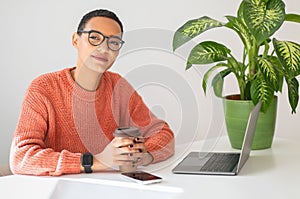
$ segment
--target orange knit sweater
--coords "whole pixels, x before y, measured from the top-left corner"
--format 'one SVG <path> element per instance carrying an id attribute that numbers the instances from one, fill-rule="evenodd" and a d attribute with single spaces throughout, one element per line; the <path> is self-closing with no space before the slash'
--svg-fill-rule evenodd
<path id="1" fill-rule="evenodd" d="M 157 118 L 152 114 L 144 103 L 142 99 L 129 83 L 118 74 L 110 72 L 105 72 L 102 76 L 98 89 L 94 92 L 87 91 L 79 87 L 73 80 L 70 72 L 73 68 L 67 68 L 60 71 L 42 75 L 34 80 L 29 87 L 27 91 L 23 102 L 19 120 L 13 139 L 10 155 L 10 162 L 11 170 L 16 174 L 47 175 L 51 175 L 55 176 L 64 174 L 75 173 L 80 173 L 81 154 L 89 151 L 96 154 L 102 151 L 105 147 L 113 138 L 112 134 L 116 128 L 132 126 L 140 128 L 142 135 L 146 138 L 145 145 L 154 158 L 153 163 L 164 160 L 171 156 L 174 152 L 174 135 L 168 126 L 167 123 Z"/>

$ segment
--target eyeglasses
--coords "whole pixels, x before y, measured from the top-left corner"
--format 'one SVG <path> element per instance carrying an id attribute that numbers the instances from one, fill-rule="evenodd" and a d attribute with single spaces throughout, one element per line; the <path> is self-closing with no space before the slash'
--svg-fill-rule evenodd
<path id="1" fill-rule="evenodd" d="M 102 34 L 101 32 L 93 30 L 88 31 L 84 30 L 80 30 L 76 33 L 88 33 L 88 40 L 90 44 L 94 46 L 98 46 L 102 44 L 106 38 L 107 40 L 107 45 L 110 50 L 114 51 L 118 51 L 122 46 L 125 42 L 117 36 L 110 36 L 108 37 Z"/>

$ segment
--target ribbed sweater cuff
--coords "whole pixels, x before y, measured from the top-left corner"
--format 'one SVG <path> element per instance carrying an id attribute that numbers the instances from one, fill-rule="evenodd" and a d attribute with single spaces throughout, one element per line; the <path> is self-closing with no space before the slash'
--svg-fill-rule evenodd
<path id="1" fill-rule="evenodd" d="M 66 150 L 62 150 L 61 154 L 58 161 L 56 171 L 54 172 L 49 173 L 50 175 L 57 176 L 64 174 L 71 174 L 80 173 L 81 157 L 81 153 L 72 153 Z"/>

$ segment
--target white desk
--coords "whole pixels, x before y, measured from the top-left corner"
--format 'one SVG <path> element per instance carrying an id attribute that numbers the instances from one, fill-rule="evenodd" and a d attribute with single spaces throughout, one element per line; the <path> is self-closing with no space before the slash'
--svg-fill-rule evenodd
<path id="1" fill-rule="evenodd" d="M 252 151 L 250 157 L 238 176 L 216 176 L 194 175 L 172 174 L 171 170 L 189 151 L 193 150 L 197 151 L 204 148 L 216 151 L 234 151 L 229 145 L 227 138 L 226 137 L 219 139 L 215 147 L 216 139 L 209 142 L 199 142 L 195 143 L 191 146 L 187 145 L 183 145 L 176 147 L 176 153 L 172 158 L 167 161 L 143 168 L 143 170 L 151 172 L 163 177 L 164 181 L 160 184 L 146 185 L 140 185 L 126 181 L 119 173 L 101 173 L 70 175 L 66 175 L 59 177 L 40 177 L 13 175 L 0 178 L 0 188 L 1 198 L 35 198 L 39 199 L 48 198 L 58 199 L 63 198 L 122 198 L 161 199 L 172 198 L 228 198 L 232 199 L 239 198 L 273 198 L 271 199 L 280 198 L 300 198 L 300 174 L 299 170 L 300 166 L 300 146 L 296 140 L 289 140 L 276 138 L 271 149 L 255 151 Z"/>

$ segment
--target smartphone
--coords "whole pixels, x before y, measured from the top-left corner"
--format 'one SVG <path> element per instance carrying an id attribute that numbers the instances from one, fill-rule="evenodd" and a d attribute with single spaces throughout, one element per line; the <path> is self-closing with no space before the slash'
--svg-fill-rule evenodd
<path id="1" fill-rule="evenodd" d="M 124 172 L 120 174 L 125 177 L 130 180 L 131 180 L 140 184 L 149 184 L 158 183 L 162 181 L 162 178 L 158 176 L 154 175 L 153 174 L 142 171 L 138 171 L 134 172 Z"/>

